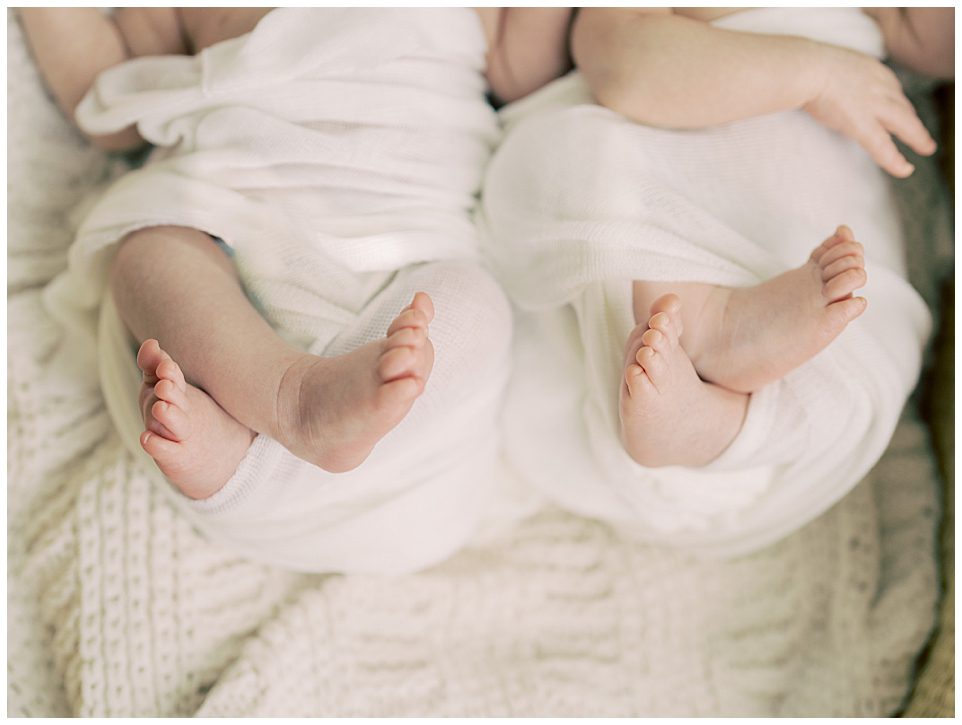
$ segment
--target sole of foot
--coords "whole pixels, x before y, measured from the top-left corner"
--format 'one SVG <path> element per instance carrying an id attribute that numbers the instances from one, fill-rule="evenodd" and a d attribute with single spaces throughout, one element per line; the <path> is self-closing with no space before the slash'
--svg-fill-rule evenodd
<path id="1" fill-rule="evenodd" d="M 805 264 L 759 285 L 747 288 L 716 288 L 702 308 L 700 331 L 683 342 L 699 375 L 704 379 L 735 391 L 749 393 L 781 378 L 813 357 L 831 343 L 848 325 L 865 311 L 868 301 L 853 294 L 867 282 L 863 247 L 844 224 L 831 236 L 815 248 Z"/>
<path id="2" fill-rule="evenodd" d="M 168 480 L 189 497 L 195 499 L 207 498 L 223 488 L 238 467 L 254 437 L 254 433 L 233 418 L 202 390 L 187 383 L 180 367 L 160 346 L 157 340 L 149 339 L 141 345 L 137 358 L 143 377 L 140 393 L 140 404 L 145 426 L 139 442 Z"/>
<path id="3" fill-rule="evenodd" d="M 702 466 L 716 458 L 736 436 L 744 418 L 748 397 L 702 381 L 679 341 L 683 331 L 680 300 L 677 295 L 667 294 L 657 299 L 652 306 L 650 319 L 633 330 L 627 341 L 624 372 L 620 393 L 621 438 L 626 450 L 635 461 L 647 467 L 658 467 L 671 465 Z"/>

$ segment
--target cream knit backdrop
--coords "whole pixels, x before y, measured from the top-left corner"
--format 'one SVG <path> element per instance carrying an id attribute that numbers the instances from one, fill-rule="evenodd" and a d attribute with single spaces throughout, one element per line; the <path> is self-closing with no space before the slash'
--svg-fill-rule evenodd
<path id="1" fill-rule="evenodd" d="M 48 378 L 43 363 L 60 334 L 42 310 L 39 290 L 64 264 L 73 225 L 68 211 L 120 165 L 85 147 L 44 95 L 14 17 L 8 26 L 8 708 L 11 715 L 879 715 L 896 711 L 911 686 L 913 662 L 934 620 L 936 595 L 934 527 L 938 514 L 934 468 L 927 434 L 913 411 L 906 414 L 885 457 L 865 482 L 822 518 L 768 550 L 724 564 L 622 541 L 607 527 L 551 509 L 425 573 L 393 579 L 295 575 L 253 564 L 204 540 L 149 486 L 145 471 L 125 452 L 90 381 Z M 903 195 L 914 215 L 938 211 L 909 235 L 930 255 L 950 238 L 929 167 L 923 167 Z"/>

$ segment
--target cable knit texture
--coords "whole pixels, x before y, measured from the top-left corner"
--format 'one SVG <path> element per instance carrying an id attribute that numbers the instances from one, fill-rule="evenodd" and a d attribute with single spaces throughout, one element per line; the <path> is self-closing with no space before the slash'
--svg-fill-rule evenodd
<path id="1" fill-rule="evenodd" d="M 603 525 L 550 509 L 422 574 L 391 578 L 298 575 L 258 565 L 204 539 L 151 485 L 147 470 L 127 453 L 112 428 L 95 381 L 44 367 L 61 333 L 43 312 L 39 290 L 63 267 L 73 225 L 70 211 L 102 180 L 123 166 L 86 147 L 45 96 L 15 20 L 8 23 L 8 542 L 8 714 L 57 716 L 192 715 L 885 715 L 898 709 L 911 686 L 914 661 L 933 623 L 938 592 L 935 565 L 936 479 L 927 432 L 910 409 L 884 458 L 866 480 L 828 513 L 776 546 L 724 564 L 630 542 Z M 916 214 L 931 209 L 931 196 L 918 192 Z"/>

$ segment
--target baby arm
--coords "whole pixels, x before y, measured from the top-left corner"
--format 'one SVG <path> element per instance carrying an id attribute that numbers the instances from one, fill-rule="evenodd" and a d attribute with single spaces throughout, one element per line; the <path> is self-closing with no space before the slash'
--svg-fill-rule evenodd
<path id="1" fill-rule="evenodd" d="M 571 67 L 567 44 L 572 8 L 517 8 L 501 8 L 496 14 L 485 8 L 488 15 L 483 17 L 488 35 L 487 77 L 492 93 L 501 102 L 510 102 L 521 98 L 567 72 Z"/>
<path id="2" fill-rule="evenodd" d="M 821 82 L 817 69 L 818 44 L 807 39 L 736 32 L 715 28 L 704 22 L 675 14 L 668 8 L 582 8 L 572 30 L 572 50 L 575 61 L 599 101 L 634 120 L 654 126 L 673 128 L 697 128 L 799 107 L 816 96 Z"/>
<path id="3" fill-rule="evenodd" d="M 876 162 L 894 176 L 907 177 L 914 168 L 898 151 L 889 134 L 893 133 L 921 154 L 933 153 L 935 145 L 906 98 L 895 75 L 875 58 L 800 37 L 744 33 L 715 28 L 704 22 L 673 14 L 670 9 L 582 9 L 572 30 L 573 57 L 599 102 L 638 122 L 668 128 L 698 128 L 801 107 L 822 123 L 857 140 Z"/>
<path id="4" fill-rule="evenodd" d="M 865 9 L 867 13 L 877 21 L 883 33 L 887 49 L 893 59 L 902 65 L 915 71 L 939 78 L 954 78 L 954 47 L 955 9 L 951 7 L 910 7 L 902 8 L 886 7 Z"/>
<path id="5" fill-rule="evenodd" d="M 95 8 L 62 8 L 21 8 L 20 14 L 22 25 L 41 74 L 60 108 L 71 121 L 75 120 L 76 108 L 101 72 L 134 56 L 186 52 L 176 11 L 172 8 L 130 8 L 118 10 L 112 18 Z M 106 150 L 126 150 L 137 147 L 143 142 L 135 128 L 133 126 L 113 134 L 87 137 L 96 145 Z"/>

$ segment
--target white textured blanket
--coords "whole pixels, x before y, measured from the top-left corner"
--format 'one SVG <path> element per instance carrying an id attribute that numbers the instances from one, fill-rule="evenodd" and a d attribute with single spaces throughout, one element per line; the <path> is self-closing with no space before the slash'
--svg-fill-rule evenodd
<path id="1" fill-rule="evenodd" d="M 886 715 L 896 710 L 910 687 L 913 663 L 933 620 L 936 583 L 933 555 L 937 504 L 927 436 L 910 409 L 879 467 L 832 511 L 774 547 L 728 563 L 701 563 L 679 553 L 626 542 L 605 525 L 548 510 L 514 530 L 422 574 L 388 579 L 294 575 L 250 562 L 199 534 L 152 482 L 150 469 L 128 452 L 113 429 L 100 394 L 74 373 L 51 378 L 47 364 L 63 333 L 41 306 L 40 288 L 63 270 L 74 229 L 69 212 L 113 168 L 102 155 L 86 147 L 44 95 L 15 18 L 8 25 L 8 542 L 8 710 L 10 715 L 604 715 Z M 951 244 L 943 197 L 932 166 L 920 163 L 916 175 L 899 189 L 918 249 L 931 261 L 934 242 Z"/>
<path id="2" fill-rule="evenodd" d="M 817 516 L 849 491 L 881 457 L 918 376 L 931 322 L 924 303 L 905 278 L 904 247 L 890 182 L 856 143 L 818 124 L 803 111 L 786 112 L 702 130 L 674 131 L 642 126 L 594 104 L 580 75 L 572 73 L 508 110 L 506 137 L 488 168 L 482 209 L 499 275 L 521 308 L 518 362 L 506 415 L 510 457 L 549 497 L 570 509 L 621 525 L 644 540 L 719 554 L 741 554 L 769 544 Z M 623 449 L 618 434 L 618 393 L 623 375 L 624 346 L 634 325 L 630 280 L 752 285 L 799 265 L 841 222 L 849 225 L 865 245 L 868 310 L 823 352 L 779 381 L 753 394 L 741 432 L 719 458 L 704 468 L 647 469 L 635 464 Z M 804 10 L 767 7 L 725 16 L 725 28 L 796 33 L 845 26 L 847 44 L 863 52 L 880 52 L 878 26 L 857 9 Z"/>

